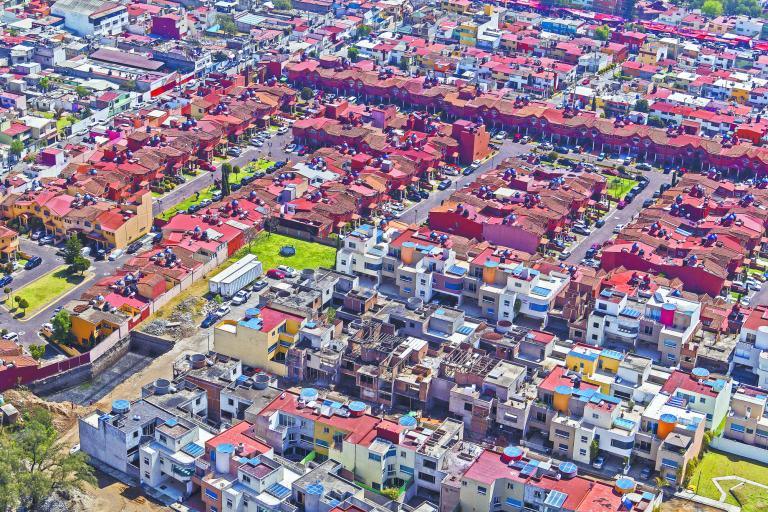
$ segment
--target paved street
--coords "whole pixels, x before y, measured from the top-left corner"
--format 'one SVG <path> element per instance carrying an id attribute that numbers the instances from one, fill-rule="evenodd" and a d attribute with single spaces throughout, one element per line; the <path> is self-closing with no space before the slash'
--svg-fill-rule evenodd
<path id="1" fill-rule="evenodd" d="M 636 216 L 643 207 L 643 202 L 647 199 L 651 198 L 654 192 L 658 191 L 661 184 L 671 182 L 671 174 L 666 175 L 658 171 L 648 171 L 641 173 L 649 179 L 648 186 L 636 196 L 634 200 L 622 210 L 614 208 L 604 217 L 605 221 L 604 227 L 593 229 L 591 234 L 581 239 L 578 244 L 570 247 L 571 255 L 565 260 L 569 263 L 578 263 L 584 258 L 587 250 L 594 244 L 602 244 L 613 235 L 613 229 L 619 224 L 627 225 Z"/>
<path id="2" fill-rule="evenodd" d="M 155 199 L 153 206 L 153 214 L 156 216 L 169 209 L 196 193 L 201 191 L 212 185 L 221 175 L 220 169 L 222 165 L 218 165 L 215 171 L 202 171 L 196 177 L 177 187 L 162 197 Z M 256 148 L 252 146 L 248 146 L 239 157 L 229 159 L 230 165 L 243 167 L 253 160 L 264 158 L 275 160 L 296 159 L 300 157 L 286 153 L 283 147 L 293 139 L 290 130 L 286 134 L 280 135 L 276 134 L 266 142 L 262 148 Z"/>
<path id="3" fill-rule="evenodd" d="M 477 179 L 482 174 L 492 169 L 506 158 L 516 156 L 530 152 L 534 147 L 517 143 L 510 140 L 506 140 L 495 155 L 482 163 L 480 167 L 469 176 L 460 175 L 456 177 L 452 177 L 453 185 L 447 189 L 442 191 L 436 190 L 430 193 L 430 197 L 415 204 L 408 209 L 404 211 L 398 220 L 410 224 L 422 224 L 426 219 L 430 210 L 441 204 L 441 202 L 449 198 L 452 193 Z"/>

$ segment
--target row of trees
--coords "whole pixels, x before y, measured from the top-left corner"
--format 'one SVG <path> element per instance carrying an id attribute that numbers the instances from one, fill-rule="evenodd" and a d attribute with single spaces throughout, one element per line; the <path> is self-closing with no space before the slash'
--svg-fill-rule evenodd
<path id="1" fill-rule="evenodd" d="M 82 489 L 85 483 L 96 484 L 93 468 L 87 463 L 86 455 L 79 451 L 71 453 L 59 439 L 51 414 L 43 409 L 35 409 L 26 413 L 18 426 L 7 426 L 0 428 L 0 451 L 3 455 L 0 459 L 0 512 L 8 512 L 22 509 L 36 511 L 54 493 Z"/>
<path id="2" fill-rule="evenodd" d="M 761 3 L 757 0 L 690 0 L 689 5 L 693 8 L 698 8 L 706 15 L 712 17 L 719 16 L 723 14 L 728 15 L 737 15 L 760 16 L 762 12 L 762 8 Z"/>

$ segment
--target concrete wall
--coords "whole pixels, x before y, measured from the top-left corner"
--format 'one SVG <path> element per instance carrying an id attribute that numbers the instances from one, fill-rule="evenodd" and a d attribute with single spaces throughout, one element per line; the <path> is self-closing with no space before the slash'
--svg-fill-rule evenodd
<path id="1" fill-rule="evenodd" d="M 158 356 L 170 350 L 174 345 L 173 341 L 163 337 L 151 335 L 140 331 L 132 331 L 130 338 L 130 349 L 132 352 L 154 356 Z"/>
<path id="2" fill-rule="evenodd" d="M 727 453 L 750 459 L 764 464 L 768 464 L 768 450 L 736 441 L 720 437 L 718 437 L 713 439 L 709 446 L 712 448 Z"/>

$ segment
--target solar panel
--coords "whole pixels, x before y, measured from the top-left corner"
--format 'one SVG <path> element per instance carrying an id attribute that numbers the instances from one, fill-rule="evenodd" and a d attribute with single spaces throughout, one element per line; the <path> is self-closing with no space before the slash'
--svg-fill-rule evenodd
<path id="1" fill-rule="evenodd" d="M 274 496 L 279 499 L 283 499 L 291 494 L 291 490 L 279 483 L 275 483 L 267 488 L 266 492 Z"/>
<path id="2" fill-rule="evenodd" d="M 530 476 L 536 471 L 538 464 L 536 461 L 530 461 L 524 466 L 520 472 L 520 474 L 526 476 Z"/>
<path id="3" fill-rule="evenodd" d="M 193 457 L 198 457 L 202 455 L 206 451 L 203 447 L 193 442 L 190 442 L 181 449 L 182 452 Z"/>
<path id="4" fill-rule="evenodd" d="M 464 335 L 468 335 L 472 332 L 472 328 L 468 326 L 464 325 L 457 330 L 457 332 Z"/>
<path id="5" fill-rule="evenodd" d="M 560 508 L 567 499 L 568 495 L 562 492 L 555 490 L 551 490 L 544 502 L 544 505 Z"/>
<path id="6" fill-rule="evenodd" d="M 323 485 L 319 483 L 312 483 L 314 484 L 310 484 L 307 488 L 307 493 L 310 495 L 320 495 L 323 493 L 324 489 Z"/>
<path id="7" fill-rule="evenodd" d="M 177 425 L 177 420 L 173 418 L 172 418 L 165 420 L 165 425 L 169 427 L 173 427 Z"/>

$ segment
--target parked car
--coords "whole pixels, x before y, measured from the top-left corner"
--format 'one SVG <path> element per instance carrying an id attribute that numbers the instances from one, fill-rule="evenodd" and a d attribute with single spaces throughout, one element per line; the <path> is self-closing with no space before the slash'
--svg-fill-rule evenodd
<path id="1" fill-rule="evenodd" d="M 54 242 L 54 237 L 50 235 L 46 235 L 41 237 L 40 236 L 39 242 L 38 240 L 39 245 L 52 245 Z"/>
<path id="2" fill-rule="evenodd" d="M 201 324 L 201 328 L 206 328 L 212 326 L 219 318 L 216 314 L 212 313 L 209 313 L 204 319 Z"/>
<path id="3" fill-rule="evenodd" d="M 34 241 L 39 240 L 40 237 L 43 236 L 43 232 L 38 230 L 38 231 L 33 232 L 30 236 L 30 239 Z"/>
<path id="4" fill-rule="evenodd" d="M 285 147 L 286 152 L 290 153 L 296 150 L 296 144 L 292 143 Z"/>
<path id="5" fill-rule="evenodd" d="M 651 165 L 650 165 L 646 163 L 638 163 L 636 166 L 637 169 L 643 171 L 648 171 L 652 169 Z"/>
<path id="6" fill-rule="evenodd" d="M 617 203 L 617 208 L 619 209 L 623 209 L 625 208 L 627 204 L 626 202 L 622 200 L 623 201 L 619 201 L 618 205 Z"/>
<path id="7" fill-rule="evenodd" d="M 234 147 L 227 149 L 227 155 L 230 156 L 235 157 L 239 157 L 241 154 L 241 150 L 238 148 Z"/>
<path id="8" fill-rule="evenodd" d="M 115 249 L 110 253 L 108 257 L 109 261 L 114 261 L 123 255 L 124 251 L 121 249 Z"/>
<path id="9" fill-rule="evenodd" d="M 137 252 L 142 248 L 142 244 L 138 242 L 134 242 L 127 247 L 127 251 L 130 255 Z"/>
<path id="10" fill-rule="evenodd" d="M 598 219 L 595 223 L 595 227 L 598 228 L 600 228 L 604 226 L 605 224 L 605 220 L 603 219 Z"/>
<path id="11" fill-rule="evenodd" d="M 32 269 L 38 266 L 42 263 L 42 258 L 39 256 L 32 256 L 27 262 L 24 266 L 25 269 L 28 270 Z"/>
<path id="12" fill-rule="evenodd" d="M 250 290 L 252 292 L 256 292 L 260 291 L 268 286 L 268 283 L 265 281 L 258 281 L 251 285 Z"/>
<path id="13" fill-rule="evenodd" d="M 275 268 L 268 270 L 266 274 L 268 278 L 277 279 L 284 279 L 286 276 L 286 274 L 280 270 Z"/>
<path id="14" fill-rule="evenodd" d="M 418 193 L 422 199 L 428 199 L 430 196 L 429 192 L 426 190 L 421 189 Z"/>
<path id="15" fill-rule="evenodd" d="M 647 466 L 643 467 L 640 473 L 640 478 L 644 480 L 646 480 L 650 479 L 652 472 L 651 468 Z"/>
<path id="16" fill-rule="evenodd" d="M 589 228 L 582 226 L 574 226 L 571 231 L 575 233 L 580 234 L 587 236 L 587 235 L 591 234 L 591 230 Z"/>
<path id="17" fill-rule="evenodd" d="M 468 167 L 461 173 L 465 176 L 471 175 L 474 171 L 474 169 L 470 167 Z"/>
<path id="18" fill-rule="evenodd" d="M 616 234 L 620 233 L 623 228 L 624 228 L 624 224 L 622 224 L 620 223 L 615 226 L 613 230 L 613 233 Z"/>
<path id="19" fill-rule="evenodd" d="M 18 333 L 14 332 L 9 332 L 1 337 L 4 340 L 9 340 L 14 341 L 18 340 L 19 336 Z"/>
<path id="20" fill-rule="evenodd" d="M 602 161 L 606 159 L 607 157 L 605 153 L 603 152 L 602 152 L 598 155 L 597 159 L 598 161 Z"/>
<path id="21" fill-rule="evenodd" d="M 0 287 L 3 287 L 9 284 L 13 281 L 13 277 L 9 275 L 5 275 L 1 277 L 0 278 Z"/>
<path id="22" fill-rule="evenodd" d="M 94 259 L 97 260 L 104 260 L 106 257 L 106 251 L 103 249 L 97 249 L 95 253 L 94 254 Z"/>
<path id="23" fill-rule="evenodd" d="M 241 290 L 235 294 L 232 300 L 232 304 L 235 305 L 241 305 L 245 303 L 250 298 L 250 294 L 246 291 Z"/>
<path id="24" fill-rule="evenodd" d="M 444 190 L 448 189 L 451 185 L 452 181 L 448 179 L 444 179 L 437 185 L 438 190 Z"/>
<path id="25" fill-rule="evenodd" d="M 225 304 L 221 304 L 215 311 L 214 313 L 220 318 L 224 317 L 225 316 L 231 312 L 231 308 L 229 305 Z"/>
<path id="26" fill-rule="evenodd" d="M 592 467 L 599 470 L 603 468 L 605 463 L 605 459 L 602 455 L 598 455 L 592 463 Z"/>
<path id="27" fill-rule="evenodd" d="M 655 202 L 654 200 L 649 198 L 650 199 L 646 199 L 643 203 L 643 207 L 646 208 L 651 207 L 654 203 Z"/>
<path id="28" fill-rule="evenodd" d="M 566 147 L 568 146 L 559 145 L 554 148 L 555 151 L 559 153 L 566 154 L 570 153 L 570 148 Z"/>
<path id="29" fill-rule="evenodd" d="M 468 166 L 474 170 L 475 170 L 479 168 L 482 162 L 479 160 L 474 160 L 470 166 Z"/>
<path id="30" fill-rule="evenodd" d="M 571 256 L 571 252 L 569 251 L 563 251 L 558 254 L 558 260 L 563 261 L 570 257 Z"/>
<path id="31" fill-rule="evenodd" d="M 286 276 L 287 277 L 293 277 L 298 274 L 297 273 L 296 269 L 292 267 L 284 265 L 281 265 L 277 267 L 279 271 L 283 272 Z"/>
<path id="32" fill-rule="evenodd" d="M 278 134 L 281 135 L 285 134 L 288 132 L 288 128 L 286 127 L 280 127 L 277 131 Z"/>

